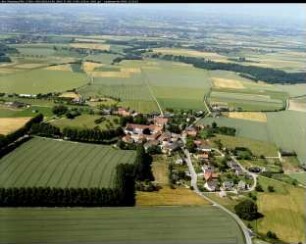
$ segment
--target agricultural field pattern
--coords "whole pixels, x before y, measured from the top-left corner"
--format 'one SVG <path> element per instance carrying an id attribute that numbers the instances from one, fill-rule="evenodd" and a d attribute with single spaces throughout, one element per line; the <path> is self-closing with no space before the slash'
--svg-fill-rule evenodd
<path id="1" fill-rule="evenodd" d="M 0 145 L 0 243 L 101 243 L 170 244 L 174 243 L 209 244 L 305 244 L 306 132 L 306 84 L 305 5 L 266 5 L 233 6 L 210 4 L 197 5 L 171 4 L 146 6 L 139 4 L 53 5 L 3 4 L 0 9 Z"/>

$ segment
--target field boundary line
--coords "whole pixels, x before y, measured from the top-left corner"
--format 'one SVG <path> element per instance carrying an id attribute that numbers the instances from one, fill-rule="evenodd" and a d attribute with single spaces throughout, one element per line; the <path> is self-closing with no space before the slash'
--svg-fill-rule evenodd
<path id="1" fill-rule="evenodd" d="M 162 116 L 164 116 L 164 114 L 160 105 L 151 87 L 145 74 L 142 68 L 140 68 L 141 72 L 142 75 L 143 73 L 144 81 L 144 82 L 148 88 L 152 98 L 154 98 L 152 99 L 156 101 L 154 102 L 156 102 Z"/>

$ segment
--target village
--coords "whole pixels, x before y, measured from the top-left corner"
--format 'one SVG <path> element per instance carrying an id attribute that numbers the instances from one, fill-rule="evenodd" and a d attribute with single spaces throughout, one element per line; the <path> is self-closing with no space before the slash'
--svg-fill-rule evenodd
<path id="1" fill-rule="evenodd" d="M 188 126 L 180 133 L 174 133 L 167 130 L 168 124 L 171 122 L 172 116 L 165 116 L 157 115 L 149 120 L 150 124 L 143 124 L 127 123 L 124 129 L 124 135 L 121 140 L 127 144 L 134 144 L 143 143 L 145 150 L 148 151 L 152 149 L 170 157 L 176 154 L 183 149 L 188 149 L 191 156 L 192 163 L 196 170 L 198 181 L 198 186 L 201 191 L 212 192 L 219 192 L 221 197 L 226 195 L 226 191 L 235 193 L 249 191 L 254 183 L 252 174 L 242 167 L 234 157 L 229 155 L 226 148 L 218 149 L 213 147 L 208 139 L 203 139 L 199 136 L 201 132 L 205 127 L 192 124 Z M 136 112 L 131 112 L 122 107 L 116 112 L 122 116 L 130 116 Z M 175 161 L 175 164 L 181 165 L 186 164 L 187 157 L 181 157 Z M 186 175 L 190 177 L 190 172 L 186 170 Z M 179 184 L 182 182 L 176 182 Z M 190 144 L 192 145 L 190 149 Z"/>

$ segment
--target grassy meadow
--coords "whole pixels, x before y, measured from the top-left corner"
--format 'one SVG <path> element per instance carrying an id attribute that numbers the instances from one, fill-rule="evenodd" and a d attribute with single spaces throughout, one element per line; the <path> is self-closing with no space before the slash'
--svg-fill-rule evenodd
<path id="1" fill-rule="evenodd" d="M 88 82 L 87 78 L 85 74 L 54 70 L 37 69 L 6 75 L 0 76 L 0 90 L 3 92 L 10 93 L 33 94 L 55 92 L 63 91 L 81 86 Z"/>
<path id="2" fill-rule="evenodd" d="M 134 163 L 135 155 L 135 151 L 123 151 L 114 149 L 110 146 L 106 146 L 55 140 L 44 138 L 34 138 L 25 143 L 9 154 L 3 157 L 0 161 L 0 187 L 60 187 L 64 188 L 69 187 L 112 187 L 114 182 L 115 166 L 121 163 Z"/>
<path id="3" fill-rule="evenodd" d="M 0 219 L 5 220 L 0 223 L 1 230 L 0 243 L 20 243 L 27 239 L 27 242 L 60 243 L 114 243 L 163 244 L 186 243 L 197 244 L 201 243 L 208 244 L 214 243 L 233 244 L 244 244 L 244 239 L 238 225 L 226 214 L 216 208 L 209 206 L 200 206 L 198 207 L 163 207 L 109 208 L 90 208 L 54 209 L 46 208 L 26 209 L 22 208 L 14 209 L 8 209 L 4 208 L 0 209 Z"/>
<path id="4" fill-rule="evenodd" d="M 264 218 L 258 220 L 256 226 L 258 232 L 265 235 L 269 230 L 275 232 L 279 239 L 288 242 L 305 242 L 305 205 L 304 207 L 305 199 L 305 192 L 303 188 L 293 186 L 280 181 L 264 177 L 259 177 L 259 182 L 265 191 L 264 193 L 258 193 L 257 198 L 257 203 L 260 211 L 264 216 Z M 267 193 L 267 186 L 273 186 L 276 191 L 273 193 Z"/>
<path id="5" fill-rule="evenodd" d="M 104 116 L 106 120 L 98 124 L 97 124 L 93 121 L 100 118 L 103 116 L 96 115 L 83 114 L 79 116 L 78 116 L 73 119 L 64 118 L 60 118 L 51 122 L 51 124 L 60 128 L 61 129 L 68 127 L 74 128 L 87 129 L 91 129 L 97 127 L 103 130 L 108 128 L 105 126 L 108 124 L 112 125 L 111 128 L 115 128 L 119 125 L 117 125 L 114 120 L 119 117 L 115 116 Z"/>

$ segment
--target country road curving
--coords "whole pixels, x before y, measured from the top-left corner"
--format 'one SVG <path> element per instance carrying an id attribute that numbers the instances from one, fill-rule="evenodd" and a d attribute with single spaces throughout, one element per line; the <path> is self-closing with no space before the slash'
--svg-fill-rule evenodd
<path id="1" fill-rule="evenodd" d="M 191 185 L 193 188 L 195 193 L 196 193 L 207 200 L 209 202 L 215 207 L 219 208 L 225 212 L 233 218 L 237 223 L 241 229 L 241 230 L 243 233 L 245 239 L 245 243 L 248 244 L 252 244 L 252 240 L 250 235 L 250 231 L 241 219 L 235 214 L 230 211 L 224 207 L 203 194 L 204 193 L 200 192 L 197 186 L 197 175 L 191 161 L 190 154 L 188 150 L 182 148 L 183 151 L 186 157 L 187 164 L 190 172 L 191 178 Z"/>

